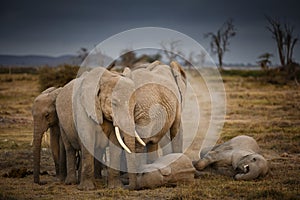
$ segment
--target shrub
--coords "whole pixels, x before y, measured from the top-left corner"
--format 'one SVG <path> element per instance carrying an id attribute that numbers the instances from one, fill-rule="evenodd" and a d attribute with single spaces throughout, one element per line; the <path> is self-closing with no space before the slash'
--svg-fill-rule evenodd
<path id="1" fill-rule="evenodd" d="M 38 70 L 39 75 L 39 79 L 40 89 L 42 91 L 48 88 L 53 86 L 56 87 L 61 87 L 63 86 L 70 81 L 75 78 L 79 69 L 79 67 L 77 66 L 65 65 L 61 65 L 63 66 L 53 67 L 55 68 L 47 67 L 43 67 Z"/>
<path id="2" fill-rule="evenodd" d="M 21 74 L 25 73 L 30 74 L 36 74 L 37 72 L 37 67 L 26 67 L 10 66 L 0 66 L 0 74 Z"/>

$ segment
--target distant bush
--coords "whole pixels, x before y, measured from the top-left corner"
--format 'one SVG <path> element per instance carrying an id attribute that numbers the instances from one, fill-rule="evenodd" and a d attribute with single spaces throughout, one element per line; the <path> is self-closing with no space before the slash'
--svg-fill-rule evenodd
<path id="1" fill-rule="evenodd" d="M 10 66 L 12 67 L 4 66 L 0 66 L 0 73 L 3 74 L 21 74 L 25 73 L 30 74 L 37 74 L 38 72 L 38 68 L 36 67 L 18 67 Z"/>
<path id="2" fill-rule="evenodd" d="M 251 77 L 256 77 L 254 78 L 262 77 L 266 75 L 266 72 L 262 70 L 239 70 L 235 69 L 231 70 L 225 70 L 225 69 L 221 71 L 222 76 L 223 75 L 232 76 Z"/>
<path id="3" fill-rule="evenodd" d="M 255 80 L 258 80 L 264 83 L 279 84 L 287 84 L 293 82 L 294 82 L 298 85 L 299 85 L 300 77 L 300 65 L 296 63 L 292 63 L 292 64 L 285 66 L 283 66 L 266 70 L 235 70 L 237 69 L 231 70 L 223 70 L 222 69 L 221 74 L 227 76 L 239 76 L 248 78 L 249 77 L 255 78 Z"/>
<path id="4" fill-rule="evenodd" d="M 283 66 L 270 70 L 267 71 L 267 75 L 265 79 L 265 81 L 266 81 L 273 84 L 286 84 L 290 82 L 294 82 L 298 85 L 299 85 L 300 75 L 300 65 L 296 63 L 291 63 L 291 64 L 284 66 Z"/>
<path id="5" fill-rule="evenodd" d="M 79 69 L 79 67 L 77 66 L 65 65 L 61 65 L 63 66 L 53 67 L 43 67 L 38 70 L 39 78 L 40 90 L 42 91 L 48 88 L 53 86 L 55 87 L 59 87 L 63 86 L 70 81 L 75 78 Z"/>

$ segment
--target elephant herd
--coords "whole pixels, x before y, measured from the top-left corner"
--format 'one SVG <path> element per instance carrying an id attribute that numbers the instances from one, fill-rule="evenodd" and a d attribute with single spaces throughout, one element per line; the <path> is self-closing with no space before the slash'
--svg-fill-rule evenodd
<path id="1" fill-rule="evenodd" d="M 66 184 L 78 184 L 78 190 L 90 190 L 95 189 L 95 177 L 101 177 L 101 170 L 105 164 L 107 168 L 107 184 L 108 188 L 124 187 L 131 189 L 151 188 L 183 181 L 188 181 L 194 178 L 195 169 L 202 170 L 212 164 L 232 162 L 233 171 L 240 172 L 233 175 L 237 179 L 249 180 L 266 174 L 268 170 L 266 163 L 260 161 L 265 159 L 257 153 L 259 149 L 256 142 L 245 136 L 241 136 L 247 147 L 251 150 L 239 149 L 240 145 L 235 145 L 236 141 L 224 143 L 224 149 L 221 144 L 202 154 L 200 161 L 190 161 L 188 157 L 182 154 L 183 136 L 181 117 L 187 84 L 186 74 L 178 62 L 171 62 L 169 66 L 156 61 L 149 64 L 143 64 L 132 69 L 126 68 L 122 73 L 112 72 L 102 67 L 98 67 L 84 73 L 79 77 L 67 83 L 64 87 L 58 88 L 51 87 L 41 93 L 34 101 L 32 111 L 34 122 L 33 144 L 34 166 L 34 182 L 41 184 L 40 175 L 41 140 L 44 132 L 50 129 L 50 143 L 57 176 Z M 158 157 L 158 144 L 162 138 L 167 136 L 168 131 L 172 149 L 172 154 Z M 120 173 L 122 164 L 126 166 L 126 182 L 122 181 Z M 175 157 L 176 159 L 171 162 L 165 162 Z M 256 168 L 263 168 L 261 171 L 254 169 L 257 162 Z"/>

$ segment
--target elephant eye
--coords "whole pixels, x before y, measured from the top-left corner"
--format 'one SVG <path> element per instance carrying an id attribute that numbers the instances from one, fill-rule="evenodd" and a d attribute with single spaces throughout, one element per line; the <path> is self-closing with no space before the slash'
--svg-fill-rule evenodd
<path id="1" fill-rule="evenodd" d="M 251 159 L 255 162 L 256 160 L 256 158 Z"/>
<path id="2" fill-rule="evenodd" d="M 45 116 L 45 118 L 48 118 L 49 117 L 49 113 L 46 113 Z"/>
<path id="3" fill-rule="evenodd" d="M 120 102 L 116 99 L 112 99 L 112 102 L 111 102 L 113 106 L 117 106 L 119 103 Z"/>

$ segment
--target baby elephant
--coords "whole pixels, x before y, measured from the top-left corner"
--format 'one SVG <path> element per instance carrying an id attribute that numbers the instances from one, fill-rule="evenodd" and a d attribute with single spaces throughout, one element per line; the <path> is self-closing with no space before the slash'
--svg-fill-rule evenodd
<path id="1" fill-rule="evenodd" d="M 149 188 L 154 188 L 162 186 L 175 186 L 179 183 L 183 183 L 192 182 L 194 179 L 195 169 L 192 164 L 192 161 L 185 155 L 181 153 L 173 153 L 161 157 L 151 164 L 146 164 L 141 167 L 140 172 L 137 177 L 137 181 L 138 189 Z"/>
<path id="2" fill-rule="evenodd" d="M 200 160 L 196 161 L 193 161 L 193 165 L 197 170 L 201 171 L 209 167 L 214 170 L 218 173 L 226 175 L 233 176 L 237 180 L 252 180 L 262 176 L 266 175 L 268 171 L 268 164 L 266 160 L 263 156 L 259 154 L 260 149 L 256 141 L 251 137 L 242 135 L 235 137 L 228 141 L 222 144 L 214 146 L 213 148 L 207 148 L 201 151 L 200 156 Z"/>

